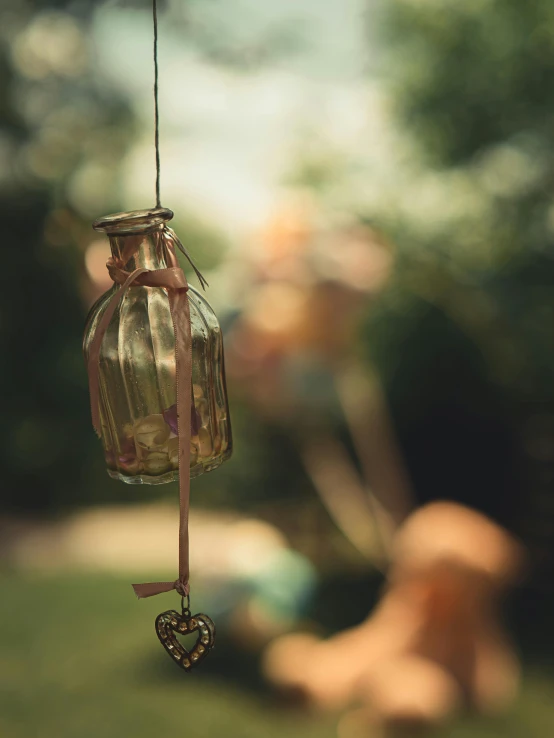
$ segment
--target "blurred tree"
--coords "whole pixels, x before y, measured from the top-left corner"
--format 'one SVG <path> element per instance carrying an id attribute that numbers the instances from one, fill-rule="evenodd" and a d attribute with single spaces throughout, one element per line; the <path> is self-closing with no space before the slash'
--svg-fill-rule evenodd
<path id="1" fill-rule="evenodd" d="M 423 142 L 427 153 L 439 166 L 463 164 L 485 148 L 527 136 L 534 140 L 538 148 L 549 149 L 553 136 L 554 98 L 546 93 L 554 71 L 554 9 L 548 0 L 536 0 L 523 4 L 514 0 L 478 0 L 462 3 L 434 0 L 424 3 L 411 0 L 393 0 L 387 4 L 384 27 L 396 103 L 401 115 Z"/>
<path id="2" fill-rule="evenodd" d="M 553 566 L 554 507 L 550 504 L 554 474 L 554 380 L 550 345 L 554 327 L 554 302 L 550 286 L 554 277 L 554 204 L 551 196 L 554 167 L 554 95 L 550 85 L 554 72 L 554 7 L 549 0 L 474 0 L 462 3 L 451 0 L 391 0 L 382 5 L 381 12 L 386 80 L 398 118 L 415 143 L 416 153 L 408 167 L 409 186 L 399 193 L 396 209 L 380 218 L 400 245 L 397 277 L 368 324 L 367 342 L 385 377 L 400 437 L 420 498 L 453 497 L 485 510 L 533 540 L 535 556 Z"/>
<path id="3" fill-rule="evenodd" d="M 548 0 L 537 0 L 523 5 L 513 0 L 481 0 L 467 3 L 403 0 L 394 0 L 383 8 L 382 18 L 386 51 L 387 80 L 399 118 L 419 144 L 419 150 L 428 166 L 419 171 L 425 189 L 435 188 L 434 199 L 452 213 L 458 204 L 462 213 L 456 228 L 445 213 L 431 213 L 436 243 L 448 237 L 448 243 L 443 246 L 454 260 L 461 257 L 455 252 L 471 246 L 473 260 L 488 258 L 489 265 L 504 266 L 504 262 L 529 250 L 550 253 L 554 242 L 551 191 L 554 156 L 553 141 L 554 97 L 550 91 L 550 80 L 554 74 L 554 36 L 551 31 L 554 11 Z M 472 189 L 475 199 L 468 200 L 465 192 Z"/>
<path id="4" fill-rule="evenodd" d="M 122 156 L 125 138 L 115 130 L 128 130 L 131 121 L 126 104 L 96 89 L 89 67 L 86 27 L 94 2 L 7 2 L 0 11 L 0 113 L 0 219 L 8 239 L 4 249 L 4 273 L 10 278 L 3 281 L 2 298 L 0 381 L 4 390 L 1 444 L 3 491 L 1 509 L 46 511 L 75 504 L 99 494 L 107 487 L 98 476 L 99 469 L 90 452 L 94 439 L 85 420 L 88 414 L 87 388 L 80 343 L 85 311 L 81 296 L 83 250 L 89 239 L 86 218 L 69 202 L 67 185 L 77 170 L 93 158 L 100 161 Z M 115 177 L 112 202 L 117 202 Z"/>

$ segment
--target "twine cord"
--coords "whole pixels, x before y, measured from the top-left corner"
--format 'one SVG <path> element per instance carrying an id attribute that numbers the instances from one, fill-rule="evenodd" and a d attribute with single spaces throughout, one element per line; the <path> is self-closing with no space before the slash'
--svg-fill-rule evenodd
<path id="1" fill-rule="evenodd" d="M 153 23 L 154 35 L 153 50 L 154 72 L 154 94 L 155 142 L 156 186 L 155 184 L 156 198 L 156 207 L 161 208 L 160 187 L 161 168 L 160 163 L 159 136 L 159 105 L 158 96 L 159 82 L 158 59 L 158 27 L 157 4 L 157 0 L 153 0 Z"/>

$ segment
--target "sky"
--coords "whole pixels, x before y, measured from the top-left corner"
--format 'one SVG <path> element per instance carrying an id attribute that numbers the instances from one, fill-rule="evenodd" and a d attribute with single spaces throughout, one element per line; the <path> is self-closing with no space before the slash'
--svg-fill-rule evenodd
<path id="1" fill-rule="evenodd" d="M 357 197 L 370 198 L 376 179 L 362 174 L 366 169 L 379 170 L 387 146 L 386 107 L 373 75 L 368 34 L 367 2 L 363 0 L 227 0 L 171 1 L 160 15 L 159 45 L 162 182 L 163 201 L 175 210 L 180 205 L 236 236 L 262 225 L 286 195 L 286 181 L 299 157 L 327 150 L 344 165 L 342 175 L 337 177 L 335 200 L 355 207 Z M 110 2 L 98 7 L 92 33 L 96 67 L 100 80 L 128 97 L 141 123 L 141 135 L 123 165 L 124 206 L 134 210 L 151 197 L 153 177 L 152 20 L 149 12 Z M 265 59 L 267 47 L 276 45 L 277 53 Z M 247 58 L 255 60 L 247 70 L 238 67 Z"/>

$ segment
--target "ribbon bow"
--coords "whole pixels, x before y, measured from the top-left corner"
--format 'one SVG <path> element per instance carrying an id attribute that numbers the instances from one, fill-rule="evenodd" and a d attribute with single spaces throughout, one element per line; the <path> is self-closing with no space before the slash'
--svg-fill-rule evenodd
<path id="1" fill-rule="evenodd" d="M 137 597 L 143 598 L 174 590 L 186 598 L 189 594 L 189 533 L 188 528 L 190 493 L 190 464 L 192 357 L 192 346 L 188 284 L 184 273 L 178 263 L 175 246 L 182 250 L 199 278 L 203 288 L 207 283 L 194 265 L 190 256 L 173 231 L 164 224 L 160 236 L 170 267 L 157 270 L 139 268 L 129 273 L 111 257 L 108 261 L 107 266 L 111 279 L 121 287 L 113 295 L 102 316 L 90 346 L 87 367 L 89 380 L 92 422 L 97 435 L 101 435 L 99 400 L 99 361 L 102 342 L 106 331 L 116 309 L 132 286 L 163 287 L 167 292 L 175 338 L 176 386 L 180 515 L 179 534 L 179 576 L 177 581 L 136 584 L 132 585 Z"/>

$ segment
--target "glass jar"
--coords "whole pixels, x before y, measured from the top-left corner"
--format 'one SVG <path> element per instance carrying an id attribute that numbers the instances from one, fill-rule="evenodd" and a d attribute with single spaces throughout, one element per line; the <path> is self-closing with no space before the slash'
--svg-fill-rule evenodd
<path id="1" fill-rule="evenodd" d="M 175 377 L 175 339 L 166 288 L 132 285 L 110 321 L 102 342 L 99 364 L 99 380 L 101 435 L 109 476 L 128 483 L 139 484 L 160 484 L 178 479 L 178 445 Z M 225 380 L 222 334 L 217 318 L 205 298 L 194 287 L 188 286 L 192 341 L 192 392 L 190 473 L 192 477 L 214 469 L 231 456 L 232 440 Z M 168 249 L 164 231 L 165 224 L 174 214 L 168 209 L 158 208 L 150 211 L 137 211 L 107 216 L 96 221 L 92 227 L 108 234 L 113 258 L 116 265 L 129 273 L 142 266 L 152 271 L 177 265 L 174 254 Z M 84 338 L 84 351 L 87 361 L 91 342 L 102 316 L 118 286 L 114 285 L 93 306 L 87 319 Z"/>

